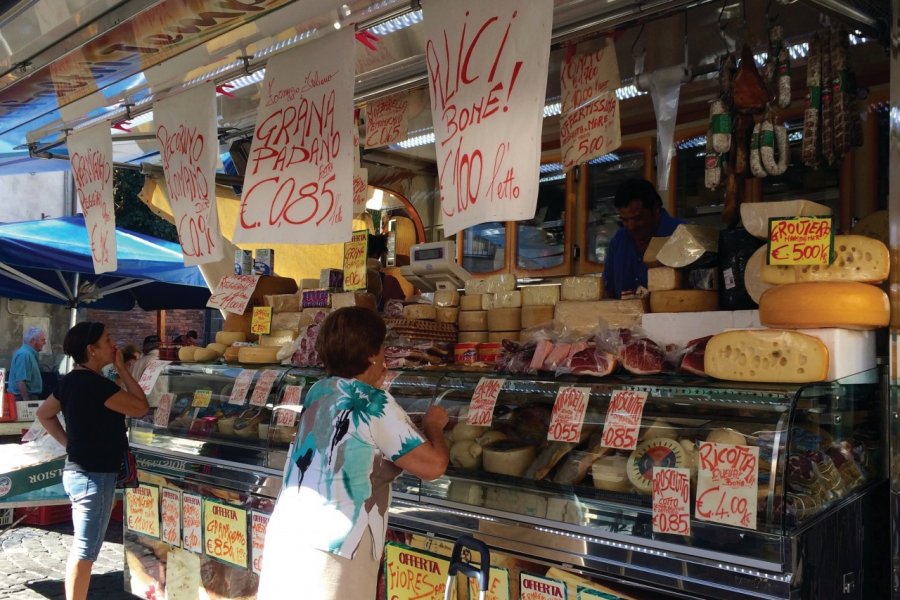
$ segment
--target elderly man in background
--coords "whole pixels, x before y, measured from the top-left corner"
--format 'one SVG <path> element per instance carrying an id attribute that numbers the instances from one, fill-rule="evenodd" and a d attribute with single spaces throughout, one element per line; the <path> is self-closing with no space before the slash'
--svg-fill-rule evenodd
<path id="1" fill-rule="evenodd" d="M 40 398 L 43 388 L 38 359 L 38 354 L 43 348 L 46 342 L 46 333 L 41 327 L 30 327 L 23 333 L 23 345 L 16 350 L 12 357 L 7 387 L 7 391 L 15 395 L 16 401 L 36 400 Z"/>

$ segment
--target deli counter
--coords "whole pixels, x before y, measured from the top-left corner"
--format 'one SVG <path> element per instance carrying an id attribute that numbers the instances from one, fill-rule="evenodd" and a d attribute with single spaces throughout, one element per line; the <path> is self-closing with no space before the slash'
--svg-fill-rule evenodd
<path id="1" fill-rule="evenodd" d="M 519 584 L 527 574 L 569 581 L 570 599 L 582 588 L 604 590 L 608 597 L 635 598 L 675 597 L 834 598 L 886 597 L 889 578 L 884 384 L 877 368 L 834 382 L 807 385 L 727 383 L 681 376 L 580 378 L 504 376 L 498 372 L 431 370 L 391 372 L 385 385 L 415 421 L 434 403 L 445 407 L 452 416 L 446 434 L 452 462 L 445 475 L 428 483 L 404 474 L 395 483 L 388 538 L 398 547 L 441 556 L 465 532 L 486 541 L 504 584 L 493 597 L 520 598 Z M 203 587 L 209 597 L 236 598 L 255 594 L 266 521 L 281 485 L 281 474 L 296 427 L 296 410 L 275 408 L 299 405 L 322 371 L 275 366 L 250 369 L 229 365 L 171 364 L 164 368 L 151 393 L 152 414 L 131 422 L 130 435 L 141 472 L 141 487 L 126 494 L 126 590 L 143 597 L 151 590 Z M 573 416 L 562 409 L 580 404 Z M 441 586 L 435 586 L 434 598 L 443 598 Z M 394 585 L 388 568 L 384 585 Z"/>

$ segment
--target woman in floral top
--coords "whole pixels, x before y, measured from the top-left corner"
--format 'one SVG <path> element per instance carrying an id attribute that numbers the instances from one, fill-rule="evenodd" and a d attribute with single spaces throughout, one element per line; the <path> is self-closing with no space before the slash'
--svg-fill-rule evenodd
<path id="1" fill-rule="evenodd" d="M 319 330 L 317 349 L 329 376 L 312 385 L 307 394 L 292 455 L 286 465 L 283 486 L 267 528 L 261 576 L 257 599 L 281 599 L 294 596 L 321 600 L 374 598 L 387 524 L 391 482 L 404 470 L 425 480 L 442 476 L 448 463 L 448 450 L 442 431 L 448 419 L 445 409 L 433 405 L 424 416 L 421 433 L 390 394 L 380 389 L 386 373 L 383 344 L 386 332 L 384 322 L 373 310 L 353 306 L 332 312 Z"/>

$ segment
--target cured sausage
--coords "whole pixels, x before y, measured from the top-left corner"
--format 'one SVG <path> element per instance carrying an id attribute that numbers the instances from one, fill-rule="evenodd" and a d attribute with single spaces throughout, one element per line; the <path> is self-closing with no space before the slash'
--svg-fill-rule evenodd
<path id="1" fill-rule="evenodd" d="M 831 55 L 831 32 L 824 29 L 821 33 L 822 37 L 820 55 L 821 69 L 821 153 L 826 163 L 830 165 L 834 163 L 835 159 L 833 130 L 834 122 L 833 90 L 832 85 L 833 77 Z"/>
<path id="2" fill-rule="evenodd" d="M 804 118 L 804 125 L 802 147 L 802 160 L 805 166 L 816 168 L 820 160 L 819 129 L 819 111 L 821 104 L 821 67 L 820 58 L 821 42 L 817 33 L 810 42 L 807 64 L 807 84 L 808 88 Z"/>
<path id="3" fill-rule="evenodd" d="M 734 79 L 734 85 L 733 100 L 735 109 L 739 112 L 748 113 L 761 113 L 764 109 L 769 100 L 769 93 L 765 82 L 757 70 L 752 52 L 749 46 L 745 44 L 742 50 L 741 61 Z"/>
<path id="4" fill-rule="evenodd" d="M 789 152 L 786 128 L 782 125 L 774 125 L 771 120 L 766 119 L 761 126 L 760 143 L 760 158 L 763 168 L 768 175 L 781 175 L 786 171 L 789 160 Z M 778 151 L 778 157 L 776 161 L 775 152 L 776 147 Z"/>
<path id="5" fill-rule="evenodd" d="M 722 167 L 721 169 L 722 158 L 713 148 L 713 134 L 711 128 L 707 133 L 707 137 L 705 161 L 705 178 L 704 183 L 706 188 L 710 190 L 716 190 L 721 184 L 721 177 Z"/>
<path id="6" fill-rule="evenodd" d="M 751 136 L 750 151 L 749 157 L 751 173 L 755 177 L 766 177 L 767 174 L 762 165 L 761 154 L 762 123 L 756 123 Z"/>
<path id="7" fill-rule="evenodd" d="M 727 152 L 731 149 L 732 131 L 732 122 L 731 115 L 727 112 L 724 100 L 718 99 L 711 102 L 710 107 L 710 132 L 712 139 L 712 150 L 717 153 L 722 154 Z"/>

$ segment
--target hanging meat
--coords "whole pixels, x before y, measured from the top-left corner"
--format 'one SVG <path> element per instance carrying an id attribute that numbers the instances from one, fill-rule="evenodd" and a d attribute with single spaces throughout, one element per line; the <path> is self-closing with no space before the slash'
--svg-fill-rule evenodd
<path id="1" fill-rule="evenodd" d="M 807 82 L 808 90 L 806 100 L 806 107 L 804 115 L 804 124 L 802 148 L 802 160 L 805 165 L 812 168 L 817 168 L 821 157 L 819 112 L 821 105 L 821 61 L 820 56 L 822 48 L 822 41 L 817 33 L 810 42 L 807 63 Z"/>
<path id="2" fill-rule="evenodd" d="M 734 78 L 733 102 L 735 110 L 740 113 L 758 114 L 764 111 L 770 99 L 770 94 L 765 82 L 758 70 L 750 47 L 745 44 L 742 49 L 741 61 Z"/>

